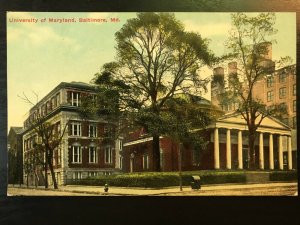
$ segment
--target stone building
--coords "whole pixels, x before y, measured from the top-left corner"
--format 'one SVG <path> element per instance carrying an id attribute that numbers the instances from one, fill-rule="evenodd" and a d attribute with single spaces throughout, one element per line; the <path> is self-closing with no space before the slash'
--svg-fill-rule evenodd
<path id="1" fill-rule="evenodd" d="M 113 132 L 115 127 L 104 120 L 100 118 L 96 120 L 83 119 L 78 110 L 83 96 L 95 96 L 95 87 L 86 83 L 76 82 L 67 83 L 63 81 L 33 107 L 30 109 L 28 118 L 24 122 L 23 142 L 24 150 L 24 160 L 34 153 L 35 149 L 35 143 L 39 143 L 40 139 L 36 133 L 32 126 L 38 115 L 54 127 L 53 133 L 61 133 L 66 126 L 59 148 L 55 149 L 53 156 L 53 166 L 58 185 L 69 183 L 73 180 L 80 179 L 105 174 L 110 174 L 118 172 L 120 168 L 119 153 L 121 147 L 120 140 L 113 140 Z M 31 173 L 31 183 L 37 182 L 41 186 L 44 182 L 44 176 L 42 167 L 40 166 L 37 179 Z M 50 185 L 51 183 L 50 171 L 48 169 L 48 179 Z M 24 182 L 30 174 L 24 173 Z"/>

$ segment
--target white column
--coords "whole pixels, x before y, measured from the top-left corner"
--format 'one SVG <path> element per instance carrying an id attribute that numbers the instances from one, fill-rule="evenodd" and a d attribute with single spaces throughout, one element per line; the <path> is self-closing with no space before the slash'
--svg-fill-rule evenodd
<path id="1" fill-rule="evenodd" d="M 242 132 L 240 129 L 238 132 L 238 169 L 243 169 L 243 161 L 242 146 Z"/>
<path id="2" fill-rule="evenodd" d="M 283 170 L 283 150 L 282 141 L 282 137 L 283 136 L 279 135 L 279 139 L 278 139 L 279 141 L 278 146 L 279 144 L 279 149 L 278 154 L 279 154 L 278 158 L 279 162 L 279 169 L 282 170 Z"/>
<path id="3" fill-rule="evenodd" d="M 130 173 L 134 172 L 133 171 L 133 158 L 130 158 Z"/>
<path id="4" fill-rule="evenodd" d="M 226 167 L 227 169 L 231 169 L 231 138 L 230 129 L 227 129 L 226 136 Z"/>
<path id="5" fill-rule="evenodd" d="M 274 161 L 273 146 L 273 136 L 274 135 L 270 134 L 269 139 L 269 166 L 270 170 L 273 170 L 274 168 Z"/>
<path id="6" fill-rule="evenodd" d="M 292 143 L 291 136 L 288 136 L 288 169 L 291 170 L 292 170 Z"/>
<path id="7" fill-rule="evenodd" d="M 220 168 L 219 155 L 219 139 L 218 128 L 215 128 L 214 133 L 214 167 L 215 169 L 219 169 Z"/>
<path id="8" fill-rule="evenodd" d="M 259 168 L 263 170 L 264 168 L 264 153 L 263 138 L 263 134 L 264 133 L 260 132 L 259 139 Z"/>

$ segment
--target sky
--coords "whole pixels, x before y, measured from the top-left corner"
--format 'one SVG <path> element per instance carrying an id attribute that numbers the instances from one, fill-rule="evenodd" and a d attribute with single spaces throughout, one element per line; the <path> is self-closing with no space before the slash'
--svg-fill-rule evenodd
<path id="1" fill-rule="evenodd" d="M 127 19 L 136 17 L 136 13 L 90 13 L 12 12 L 7 13 L 7 55 L 8 99 L 8 128 L 12 126 L 23 126 L 23 122 L 26 118 L 31 105 L 23 101 L 20 96 L 26 95 L 34 102 L 36 102 L 35 93 L 41 99 L 61 82 L 81 81 L 89 83 L 104 63 L 114 61 L 116 44 L 114 34 L 121 29 Z M 202 37 L 210 39 L 209 47 L 216 55 L 220 56 L 226 51 L 224 44 L 228 37 L 228 32 L 231 27 L 230 13 L 175 13 L 175 17 L 183 23 L 187 31 L 198 32 Z M 273 60 L 277 60 L 282 56 L 291 56 L 296 62 L 296 13 L 276 13 L 276 22 L 275 26 L 278 30 L 277 34 L 272 37 L 277 43 L 272 46 Z M 64 19 L 72 19 L 77 22 L 60 23 L 59 20 L 50 23 L 50 19 Z M 107 22 L 80 22 L 80 19 L 89 19 L 103 19 Z M 204 68 L 201 72 L 201 76 L 208 76 L 212 74 L 211 70 Z M 210 92 L 203 96 L 210 100 Z M 113 23 L 111 17 L 115 19 Z"/>

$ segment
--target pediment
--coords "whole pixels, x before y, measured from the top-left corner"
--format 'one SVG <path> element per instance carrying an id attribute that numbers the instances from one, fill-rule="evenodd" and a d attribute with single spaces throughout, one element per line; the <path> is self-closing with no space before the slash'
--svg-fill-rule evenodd
<path id="1" fill-rule="evenodd" d="M 261 127 L 270 127 L 274 128 L 290 130 L 290 128 L 286 125 L 274 118 L 270 116 L 265 118 L 264 118 L 260 126 Z M 217 120 L 218 122 L 222 122 L 236 124 L 241 124 L 246 126 L 246 122 L 242 115 L 240 114 L 234 113 L 236 114 L 226 115 L 222 117 Z M 260 120 L 261 116 L 260 116 L 255 120 L 258 122 Z"/>

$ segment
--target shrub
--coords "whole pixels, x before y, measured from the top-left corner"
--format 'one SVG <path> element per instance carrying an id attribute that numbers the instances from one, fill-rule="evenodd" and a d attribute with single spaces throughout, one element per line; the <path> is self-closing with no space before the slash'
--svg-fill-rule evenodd
<path id="1" fill-rule="evenodd" d="M 175 186 L 179 186 L 179 176 L 178 172 L 146 172 L 144 173 L 138 173 L 122 174 L 106 176 L 99 176 L 95 178 L 90 178 L 69 182 L 67 184 L 76 184 L 89 185 L 102 186 L 107 182 L 110 186 L 129 187 L 140 187 L 157 188 Z M 244 172 L 240 171 L 234 172 L 212 171 L 188 171 L 182 173 L 182 180 L 184 186 L 189 186 L 192 181 L 192 175 L 199 176 L 201 177 L 201 184 L 209 184 L 232 183 L 236 183 L 245 182 L 246 178 Z"/>
<path id="2" fill-rule="evenodd" d="M 292 181 L 297 180 L 297 171 L 275 171 L 270 173 L 270 181 Z"/>

